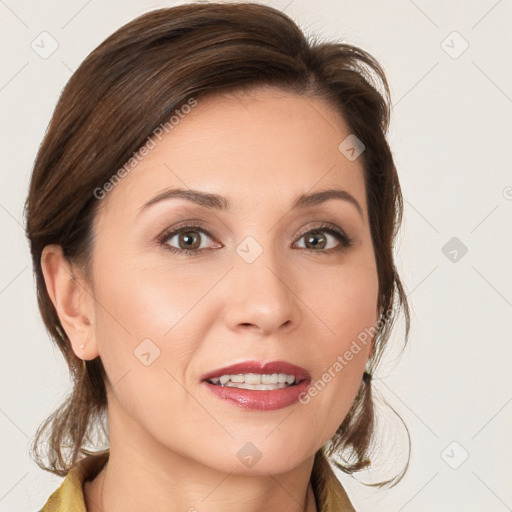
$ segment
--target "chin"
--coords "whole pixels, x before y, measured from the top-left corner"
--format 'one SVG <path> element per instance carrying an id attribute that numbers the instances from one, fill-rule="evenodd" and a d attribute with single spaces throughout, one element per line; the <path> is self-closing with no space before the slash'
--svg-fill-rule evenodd
<path id="1" fill-rule="evenodd" d="M 212 459 L 219 463 L 215 465 L 220 471 L 248 476 L 266 476 L 270 474 L 279 474 L 289 472 L 298 466 L 315 453 L 316 449 L 307 450 L 304 441 L 296 444 L 286 442 L 279 437 L 271 441 L 262 434 L 258 437 L 244 437 L 244 441 L 236 441 L 228 447 L 212 451 Z"/>

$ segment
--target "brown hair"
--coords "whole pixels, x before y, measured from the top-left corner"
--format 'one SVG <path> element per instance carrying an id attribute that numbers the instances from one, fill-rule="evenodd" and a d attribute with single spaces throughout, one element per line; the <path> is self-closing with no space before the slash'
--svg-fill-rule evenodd
<path id="1" fill-rule="evenodd" d="M 64 476 L 85 451 L 85 443 L 101 422 L 107 406 L 104 368 L 99 357 L 83 366 L 72 350 L 46 289 L 41 267 L 42 249 L 49 244 L 60 244 L 68 261 L 80 266 L 87 278 L 93 240 L 93 223 L 100 202 L 92 192 L 109 180 L 156 129 L 191 98 L 199 99 L 208 95 L 263 86 L 272 86 L 306 96 L 323 98 L 339 112 L 353 134 L 365 144 L 361 157 L 364 170 L 369 218 L 377 266 L 379 286 L 379 303 L 384 321 L 375 335 L 370 371 L 379 363 L 399 308 L 405 313 L 407 339 L 409 328 L 409 312 L 406 297 L 393 261 L 393 244 L 401 220 L 403 205 L 399 183 L 391 152 L 386 139 L 390 112 L 390 92 L 384 72 L 376 60 L 363 50 L 349 44 L 309 40 L 292 20 L 280 11 L 264 5 L 249 3 L 193 3 L 148 12 L 120 28 L 89 54 L 70 79 L 61 95 L 36 158 L 25 207 L 27 236 L 29 240 L 37 288 L 38 305 L 47 330 L 64 356 L 74 379 L 73 389 L 67 399 L 39 428 L 32 444 L 33 458 L 42 469 Z M 345 462 L 332 461 L 343 471 L 350 473 L 368 466 L 374 430 L 374 411 L 370 379 L 364 378 L 351 409 L 329 443 L 328 455 L 337 455 Z M 48 430 L 48 448 L 42 459 L 42 440 Z"/>

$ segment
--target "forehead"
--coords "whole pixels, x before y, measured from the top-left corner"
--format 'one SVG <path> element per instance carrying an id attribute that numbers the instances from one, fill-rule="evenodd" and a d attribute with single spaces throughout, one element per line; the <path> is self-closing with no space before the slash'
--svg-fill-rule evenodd
<path id="1" fill-rule="evenodd" d="M 136 214 L 142 205 L 159 192 L 170 187 L 189 188 L 222 195 L 227 197 L 233 211 L 245 208 L 253 211 L 272 205 L 285 206 L 301 194 L 327 188 L 343 188 L 356 197 L 364 211 L 366 210 L 362 159 L 348 160 L 338 147 L 350 133 L 349 128 L 336 110 L 322 99 L 303 96 L 273 88 L 261 88 L 256 90 L 213 95 L 197 100 L 197 105 L 181 116 L 170 132 L 152 140 L 156 143 L 137 164 L 103 199 L 101 207 L 104 213 L 115 211 L 125 214 L 130 210 Z"/>

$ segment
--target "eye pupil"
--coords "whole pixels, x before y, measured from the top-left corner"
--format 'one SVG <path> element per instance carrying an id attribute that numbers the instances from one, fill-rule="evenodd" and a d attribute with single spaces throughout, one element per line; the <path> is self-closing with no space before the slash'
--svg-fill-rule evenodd
<path id="1" fill-rule="evenodd" d="M 306 247 L 310 248 L 310 243 L 313 248 L 319 247 L 317 246 L 320 244 L 322 248 L 325 247 L 326 239 L 326 237 L 320 234 L 313 234 L 315 235 L 310 235 L 306 237 Z M 314 242 L 315 239 L 321 239 L 322 241 L 321 242 Z M 325 245 L 322 245 L 322 242 L 323 241 Z"/>
<path id="2" fill-rule="evenodd" d="M 180 248 L 193 249 L 197 249 L 200 245 L 200 238 L 197 234 L 197 232 L 191 231 L 187 232 L 182 232 L 179 237 Z M 182 247 L 181 243 L 183 240 L 185 244 L 185 247 Z"/>

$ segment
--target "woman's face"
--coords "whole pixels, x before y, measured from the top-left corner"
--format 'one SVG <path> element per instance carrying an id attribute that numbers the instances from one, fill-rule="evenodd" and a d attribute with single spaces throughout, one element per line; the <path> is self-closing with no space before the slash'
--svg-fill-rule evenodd
<path id="1" fill-rule="evenodd" d="M 337 113 L 322 101 L 272 89 L 260 89 L 247 93 L 204 98 L 151 149 L 138 165 L 101 199 L 101 209 L 96 218 L 92 268 L 94 292 L 92 344 L 101 358 L 112 388 L 108 393 L 110 435 L 161 458 L 170 453 L 227 472 L 259 474 L 286 472 L 314 454 L 335 432 L 344 419 L 356 395 L 371 347 L 358 341 L 358 335 L 377 321 L 378 281 L 367 210 L 361 158 L 348 159 L 338 146 L 351 132 Z M 311 378 L 302 387 L 317 385 L 318 390 L 288 404 L 291 391 L 248 391 L 206 383 L 202 377 L 216 370 L 247 361 L 263 363 L 279 361 L 302 367 Z M 211 200 L 202 205 L 177 195 L 154 201 L 171 188 L 222 196 L 228 205 L 221 209 Z M 300 197 L 329 189 L 343 190 L 340 198 L 294 204 Z M 238 393 L 238 398 L 222 399 L 214 390 Z M 182 234 L 171 232 L 188 225 Z M 279 365 L 269 370 L 279 374 Z"/>

